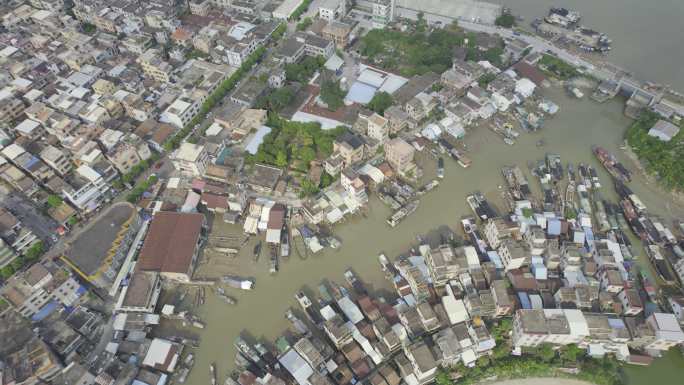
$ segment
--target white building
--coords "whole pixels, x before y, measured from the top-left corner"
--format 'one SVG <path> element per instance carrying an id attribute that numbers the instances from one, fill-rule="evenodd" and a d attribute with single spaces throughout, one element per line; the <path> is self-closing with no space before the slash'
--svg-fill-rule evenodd
<path id="1" fill-rule="evenodd" d="M 197 114 L 200 108 L 200 100 L 193 100 L 183 97 L 179 97 L 161 114 L 160 119 L 161 122 L 171 124 L 179 128 L 182 128 L 188 124 Z"/>
<path id="2" fill-rule="evenodd" d="M 286 0 L 272 12 L 272 16 L 276 19 L 286 20 L 290 18 L 295 11 L 305 0 Z"/>
<path id="3" fill-rule="evenodd" d="M 203 175 L 209 162 L 209 156 L 204 146 L 187 142 L 183 142 L 177 150 L 172 153 L 170 158 L 173 163 L 175 168 L 186 174 L 194 176 L 199 176 Z"/>
<path id="4" fill-rule="evenodd" d="M 329 21 L 333 21 L 344 16 L 346 13 L 346 0 L 323 0 L 319 6 L 318 12 L 320 18 Z"/>
<path id="5" fill-rule="evenodd" d="M 395 6 L 396 0 L 372 0 L 372 27 L 380 29 L 384 28 L 394 20 L 395 10 Z"/>

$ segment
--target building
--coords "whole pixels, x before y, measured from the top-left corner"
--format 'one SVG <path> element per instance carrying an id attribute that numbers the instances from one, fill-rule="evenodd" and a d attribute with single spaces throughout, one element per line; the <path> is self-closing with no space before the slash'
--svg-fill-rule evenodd
<path id="1" fill-rule="evenodd" d="M 73 167 L 70 154 L 52 145 L 47 145 L 40 153 L 40 158 L 49 166 L 57 172 L 61 177 L 69 173 Z"/>
<path id="2" fill-rule="evenodd" d="M 170 341 L 159 338 L 154 338 L 151 343 L 142 361 L 142 365 L 165 373 L 173 373 L 180 360 L 180 356 L 182 352 L 183 345 L 174 343 Z"/>
<path id="3" fill-rule="evenodd" d="M 439 287 L 447 284 L 450 280 L 458 278 L 459 274 L 463 273 L 467 271 L 467 267 L 465 264 L 465 258 L 460 257 L 461 263 L 459 263 L 459 259 L 455 251 L 449 245 L 443 245 L 434 249 L 425 248 L 424 257 L 435 287 Z"/>
<path id="4" fill-rule="evenodd" d="M 346 47 L 349 42 L 349 38 L 350 34 L 353 29 L 352 25 L 339 21 L 335 20 L 327 23 L 323 28 L 321 32 L 323 38 L 334 42 L 334 43 L 338 48 L 342 48 Z"/>
<path id="5" fill-rule="evenodd" d="M 370 117 L 367 118 L 367 136 L 373 139 L 380 141 L 381 143 L 387 140 L 389 136 L 389 123 L 387 119 L 377 113 L 373 113 Z"/>
<path id="6" fill-rule="evenodd" d="M 395 11 L 395 6 L 396 0 L 371 0 L 372 6 L 372 24 L 373 28 L 381 29 L 385 27 L 394 21 Z"/>
<path id="7" fill-rule="evenodd" d="M 648 135 L 659 139 L 662 141 L 669 141 L 676 136 L 679 132 L 680 128 L 677 126 L 665 120 L 659 119 L 648 132 Z"/>
<path id="8" fill-rule="evenodd" d="M 319 4 L 318 13 L 320 18 L 331 22 L 342 17 L 346 14 L 346 0 L 324 0 Z"/>
<path id="9" fill-rule="evenodd" d="M 25 271 L 11 277 L 0 290 L 0 296 L 16 311 L 24 317 L 35 321 L 43 319 L 53 311 L 57 309 L 57 305 L 70 306 L 75 305 L 84 291 L 80 284 L 72 275 L 50 263 L 36 263 Z"/>
<path id="10" fill-rule="evenodd" d="M 304 0 L 284 0 L 272 13 L 273 18 L 283 20 L 288 20 L 299 7 L 303 4 Z"/>
<path id="11" fill-rule="evenodd" d="M 350 132 L 346 132 L 336 139 L 333 144 L 333 152 L 339 154 L 343 161 L 343 168 L 348 167 L 364 159 L 364 149 L 365 145 L 363 140 L 358 136 Z"/>
<path id="12" fill-rule="evenodd" d="M 513 321 L 513 330 L 512 341 L 514 346 L 519 347 L 532 347 L 537 346 L 543 343 L 548 343 L 556 345 L 579 344 L 585 340 L 589 335 L 589 329 L 585 318 L 581 311 L 573 309 L 519 309 L 515 313 Z"/>
<path id="13" fill-rule="evenodd" d="M 146 237 L 140 252 L 136 269 L 142 271 L 159 272 L 162 278 L 179 281 L 188 282 L 192 279 L 192 274 L 194 270 L 202 241 L 202 229 L 206 224 L 206 220 L 203 214 L 193 213 L 157 212 L 152 220 Z"/>
<path id="14" fill-rule="evenodd" d="M 511 240 L 506 240 L 498 247 L 497 252 L 506 270 L 510 270 L 519 268 L 527 263 L 528 265 L 532 257 L 529 250 Z"/>
<path id="15" fill-rule="evenodd" d="M 196 116 L 199 111 L 202 101 L 198 99 L 192 99 L 182 96 L 178 98 L 161 113 L 160 120 L 163 123 L 168 123 L 180 128 L 185 127 Z"/>
<path id="16" fill-rule="evenodd" d="M 662 351 L 666 351 L 675 346 L 684 342 L 684 334 L 674 314 L 662 313 L 654 313 L 646 318 L 646 324 L 654 331 L 654 340 L 644 347 L 647 351 L 651 350 Z"/>
<path id="17" fill-rule="evenodd" d="M 153 49 L 149 49 L 142 54 L 137 60 L 146 75 L 159 82 L 165 83 L 169 82 L 171 73 L 173 69 L 170 64 L 162 59 L 163 55 L 159 50 Z"/>
<path id="18" fill-rule="evenodd" d="M 385 159 L 396 172 L 405 175 L 415 169 L 415 165 L 413 159 L 415 151 L 415 148 L 402 139 L 397 137 L 386 142 L 384 146 L 385 155 Z"/>
<path id="19" fill-rule="evenodd" d="M 205 172 L 209 162 L 209 156 L 205 146 L 187 142 L 183 142 L 179 148 L 171 154 L 170 158 L 175 168 L 185 174 L 193 176 L 202 176 Z"/>
<path id="20" fill-rule="evenodd" d="M 129 312 L 154 313 L 155 308 L 162 288 L 160 275 L 156 272 L 151 272 L 135 271 L 127 285 L 122 288 L 116 307 L 117 312 Z"/>
<path id="21" fill-rule="evenodd" d="M 189 0 L 188 2 L 190 11 L 192 14 L 202 16 L 207 16 L 208 13 L 211 7 L 211 0 Z"/>

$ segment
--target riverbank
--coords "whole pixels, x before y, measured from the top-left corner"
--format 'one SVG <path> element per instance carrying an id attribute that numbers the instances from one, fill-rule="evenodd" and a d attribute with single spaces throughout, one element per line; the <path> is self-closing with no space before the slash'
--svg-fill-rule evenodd
<path id="1" fill-rule="evenodd" d="M 563 378 L 553 377 L 540 377 L 538 378 L 531 378 L 511 379 L 500 381 L 481 382 L 480 384 L 495 385 L 549 385 L 551 382 L 555 385 L 594 385 L 592 383 L 580 380 Z"/>

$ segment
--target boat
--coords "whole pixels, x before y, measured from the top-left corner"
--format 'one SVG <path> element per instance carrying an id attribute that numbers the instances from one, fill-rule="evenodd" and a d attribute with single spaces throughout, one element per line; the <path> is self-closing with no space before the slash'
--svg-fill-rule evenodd
<path id="1" fill-rule="evenodd" d="M 270 256 L 269 274 L 273 274 L 277 273 L 279 268 L 278 263 L 278 246 L 274 244 L 270 246 L 271 255 Z"/>
<path id="2" fill-rule="evenodd" d="M 213 362 L 210 366 L 211 382 L 212 385 L 216 385 L 217 383 L 216 374 L 215 365 Z"/>
<path id="3" fill-rule="evenodd" d="M 295 331 L 301 335 L 308 335 L 311 333 L 309 329 L 304 322 L 299 319 L 293 312 L 291 309 L 288 309 L 285 314 L 287 319 L 291 324 Z"/>
<path id="4" fill-rule="evenodd" d="M 504 137 L 503 140 L 505 144 L 513 146 L 511 145 L 514 145 L 516 143 L 513 139 L 506 137 Z"/>
<path id="5" fill-rule="evenodd" d="M 584 95 L 577 87 L 573 87 L 569 89 L 569 92 L 578 99 L 582 99 L 584 96 Z"/>
<path id="6" fill-rule="evenodd" d="M 388 273 L 390 272 L 390 263 L 388 259 L 385 255 L 385 254 L 382 253 L 378 255 L 378 258 L 383 272 Z"/>
<path id="7" fill-rule="evenodd" d="M 389 227 L 394 227 L 398 225 L 401 221 L 411 214 L 417 209 L 419 202 L 418 200 L 414 200 L 405 205 L 394 213 L 390 218 L 388 218 L 386 222 L 391 226 Z"/>
<path id="8" fill-rule="evenodd" d="M 556 181 L 560 181 L 563 177 L 563 169 L 561 161 L 560 155 L 547 153 L 546 158 L 547 167 L 550 172 L 552 176 Z"/>
<path id="9" fill-rule="evenodd" d="M 179 370 L 178 375 L 176 378 L 177 383 L 183 384 L 186 381 L 188 376 L 190 372 L 190 368 L 184 367 Z"/>
<path id="10" fill-rule="evenodd" d="M 255 262 L 258 261 L 259 258 L 261 253 L 262 243 L 260 240 L 254 247 L 253 252 L 253 257 Z"/>
<path id="11" fill-rule="evenodd" d="M 438 158 L 437 177 L 441 179 L 444 178 L 444 159 L 441 157 Z"/>
<path id="12" fill-rule="evenodd" d="M 233 288 L 245 290 L 250 290 L 253 288 L 254 282 L 250 279 L 240 277 L 238 276 L 226 275 L 221 278 L 221 282 Z"/>
<path id="13" fill-rule="evenodd" d="M 281 236 L 280 251 L 280 257 L 283 258 L 288 258 L 290 253 L 289 234 L 287 227 L 285 226 L 283 229 Z"/>
<path id="14" fill-rule="evenodd" d="M 497 216 L 493 209 L 485 199 L 483 193 L 477 192 L 466 197 L 466 201 L 470 207 L 477 216 L 484 221 L 490 218 L 493 218 Z"/>
<path id="15" fill-rule="evenodd" d="M 587 169 L 591 178 L 591 180 L 592 188 L 597 189 L 601 188 L 601 186 L 599 178 L 595 168 L 591 166 L 587 166 Z"/>
<path id="16" fill-rule="evenodd" d="M 618 180 L 623 183 L 627 183 L 631 181 L 631 172 L 623 165 L 619 162 L 615 156 L 602 147 L 598 146 L 593 146 L 592 149 L 593 153 L 608 172 L 609 174 Z"/>
<path id="17" fill-rule="evenodd" d="M 232 305 L 236 304 L 236 300 L 233 298 L 227 295 L 226 294 L 224 289 L 220 287 L 216 288 L 217 296 L 221 299 L 226 303 L 230 305 Z"/>
<path id="18" fill-rule="evenodd" d="M 329 247 L 333 249 L 338 249 L 341 245 L 342 244 L 340 240 L 337 238 L 333 236 L 330 236 L 326 238 L 326 241 Z"/>
<path id="19" fill-rule="evenodd" d="M 322 325 L 323 320 L 319 312 L 314 308 L 313 304 L 306 294 L 300 291 L 295 294 L 295 297 L 309 319 L 312 323 L 318 326 Z"/>
<path id="20" fill-rule="evenodd" d="M 234 345 L 238 351 L 240 353 L 253 363 L 255 364 L 260 363 L 261 359 L 257 352 L 239 335 L 234 341 Z"/>

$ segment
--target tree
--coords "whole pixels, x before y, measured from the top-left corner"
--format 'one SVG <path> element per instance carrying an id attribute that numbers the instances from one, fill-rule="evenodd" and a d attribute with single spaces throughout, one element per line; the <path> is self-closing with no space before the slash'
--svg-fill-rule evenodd
<path id="1" fill-rule="evenodd" d="M 578 361 L 584 354 L 584 350 L 580 349 L 576 344 L 570 344 L 565 346 L 560 349 L 560 356 L 562 361 L 566 363 L 574 363 Z"/>
<path id="2" fill-rule="evenodd" d="M 11 265 L 7 265 L 0 269 L 0 276 L 5 280 L 11 277 L 15 272 Z"/>
<path id="3" fill-rule="evenodd" d="M 552 345 L 548 343 L 543 343 L 536 348 L 535 355 L 539 358 L 544 362 L 548 363 L 552 361 L 556 357 L 556 353 L 553 349 Z"/>
<path id="4" fill-rule="evenodd" d="M 392 105 L 393 101 L 392 96 L 388 93 L 383 91 L 375 94 L 367 106 L 369 109 L 381 115 L 384 115 L 384 111 Z"/>
<path id="5" fill-rule="evenodd" d="M 507 28 L 511 28 L 515 25 L 516 21 L 514 16 L 508 13 L 505 13 L 497 17 L 495 21 L 495 25 L 500 26 Z"/>
<path id="6" fill-rule="evenodd" d="M 483 88 L 486 88 L 488 84 L 492 82 L 496 77 L 497 76 L 490 72 L 487 72 L 478 79 L 478 85 Z"/>
<path id="7" fill-rule="evenodd" d="M 451 379 L 448 371 L 444 369 L 440 369 L 437 374 L 435 380 L 436 384 L 439 385 L 453 385 L 453 381 Z"/>
<path id="8" fill-rule="evenodd" d="M 45 249 L 44 245 L 42 241 L 39 241 L 35 243 L 25 252 L 25 256 L 27 260 L 31 262 L 36 261 L 42 256 L 45 251 Z"/>
<path id="9" fill-rule="evenodd" d="M 287 155 L 285 151 L 280 149 L 277 153 L 275 162 L 276 166 L 280 167 L 282 168 L 287 166 L 288 162 Z"/>
<path id="10" fill-rule="evenodd" d="M 322 101 L 327 105 L 329 110 L 335 111 L 341 107 L 344 103 L 345 92 L 341 89 L 339 81 L 336 81 L 331 79 L 327 79 L 322 82 L 321 87 L 320 96 Z"/>
<path id="11" fill-rule="evenodd" d="M 49 195 L 47 199 L 47 203 L 50 207 L 55 208 L 56 208 L 60 207 L 63 203 L 63 202 L 62 198 L 56 195 Z"/>
<path id="12" fill-rule="evenodd" d="M 298 23 L 296 27 L 297 31 L 303 31 L 313 24 L 313 22 L 311 18 L 309 17 L 305 17 L 302 21 Z"/>

